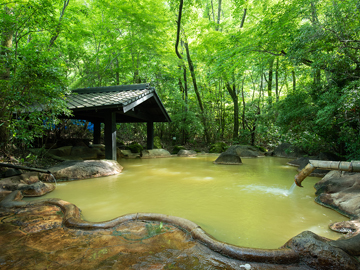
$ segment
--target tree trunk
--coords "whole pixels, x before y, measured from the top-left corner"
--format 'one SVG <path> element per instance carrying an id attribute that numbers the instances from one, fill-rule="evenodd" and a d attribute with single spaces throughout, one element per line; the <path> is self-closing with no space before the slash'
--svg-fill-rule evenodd
<path id="1" fill-rule="evenodd" d="M 211 0 L 212 13 L 213 17 L 213 21 L 215 24 L 215 17 L 213 4 L 213 0 Z"/>
<path id="2" fill-rule="evenodd" d="M 221 14 L 221 4 L 222 0 L 218 0 L 218 13 L 217 22 L 216 31 L 220 30 L 219 29 Z"/>
<path id="3" fill-rule="evenodd" d="M 269 65 L 269 70 L 268 87 L 268 102 L 271 106 L 272 102 L 272 90 L 273 74 L 273 68 L 274 60 L 273 56 L 270 60 Z"/>
<path id="4" fill-rule="evenodd" d="M 277 57 L 276 64 L 275 79 L 275 86 L 276 102 L 280 101 L 279 100 L 279 94 L 280 96 L 279 89 L 279 60 Z"/>
<path id="5" fill-rule="evenodd" d="M 119 67 L 119 61 L 117 56 L 115 60 L 116 62 L 116 70 L 115 74 L 116 80 L 116 85 L 119 85 L 120 84 Z"/>
<path id="6" fill-rule="evenodd" d="M 246 16 L 247 8 L 245 8 L 243 14 L 242 20 L 240 26 L 240 28 L 244 28 L 243 27 L 245 20 Z"/>
<path id="7" fill-rule="evenodd" d="M 296 81 L 295 70 L 292 70 L 292 74 L 293 88 L 294 93 L 296 90 Z"/>
<path id="8" fill-rule="evenodd" d="M 134 67 L 135 69 L 133 74 L 133 78 L 134 84 L 138 84 L 141 83 L 141 79 L 139 74 L 140 60 L 140 56 L 138 51 L 137 58 L 133 57 Z"/>
<path id="9" fill-rule="evenodd" d="M 184 85 L 181 79 L 181 77 L 179 77 L 179 84 L 180 92 L 182 93 L 182 97 L 184 101 L 185 104 L 183 108 L 183 120 L 182 118 L 183 123 L 185 123 L 187 118 L 187 114 L 188 108 L 187 109 L 188 97 L 187 80 L 187 76 L 186 69 L 185 65 L 180 65 L 179 68 L 183 73 L 183 77 Z M 184 144 L 187 142 L 188 134 L 185 128 L 182 128 L 181 132 L 182 136 L 182 143 Z"/>
<path id="10" fill-rule="evenodd" d="M 184 109 L 184 115 L 183 122 L 186 122 L 188 110 L 188 91 L 187 78 L 187 74 L 185 65 L 183 65 L 183 69 L 184 87 L 184 100 L 185 104 Z M 184 128 L 183 131 L 183 144 L 185 144 L 187 142 L 189 134 L 188 133 Z"/>
<path id="11" fill-rule="evenodd" d="M 177 27 L 177 31 L 175 47 L 175 51 L 177 55 L 180 60 L 182 59 L 182 57 L 179 52 L 178 49 L 178 47 L 180 39 L 181 22 L 182 15 L 183 1 L 184 0 L 180 0 L 179 10 L 178 15 Z"/>
<path id="12" fill-rule="evenodd" d="M 238 96 L 236 90 L 235 84 L 231 85 L 233 86 L 231 87 L 230 83 L 226 83 L 226 87 L 233 101 L 234 107 L 234 112 L 233 117 L 234 121 L 233 130 L 233 140 L 235 140 L 238 138 L 239 134 L 239 111 Z"/>
<path id="13" fill-rule="evenodd" d="M 243 108 L 242 113 L 242 122 L 243 130 L 245 130 L 245 112 L 246 106 L 244 92 L 244 86 L 243 88 L 244 83 L 243 82 L 241 91 L 242 97 Z"/>
<path id="14" fill-rule="evenodd" d="M 251 145 L 254 146 L 255 146 L 256 135 L 256 131 L 258 118 L 255 115 L 254 123 L 250 131 L 251 133 Z M 262 72 L 261 73 L 261 79 L 260 88 L 259 99 L 257 107 L 257 111 L 256 115 L 260 115 L 261 112 L 260 107 L 261 100 L 263 88 L 263 76 L 264 76 Z"/>
<path id="15" fill-rule="evenodd" d="M 10 23 L 5 27 L 6 31 L 2 32 L 0 38 L 1 38 L 0 57 L 0 149 L 4 151 L 8 143 L 9 135 L 9 122 L 11 118 L 11 112 L 8 111 L 8 106 L 7 102 L 4 98 L 7 92 L 9 80 L 10 80 L 10 65 L 8 64 L 10 61 L 10 51 L 12 44 L 14 32 L 11 24 Z M 10 15 L 11 11 L 5 4 L 4 8 L 5 12 Z"/>
<path id="16" fill-rule="evenodd" d="M 186 41 L 184 44 L 186 50 L 188 63 L 193 83 L 194 90 L 196 94 L 197 99 L 202 115 L 202 120 L 204 127 L 205 138 L 207 143 L 210 143 L 210 136 L 209 136 L 207 124 L 205 112 L 202 102 L 200 94 L 198 89 L 195 72 L 192 60 L 190 54 L 188 44 Z"/>
<path id="17" fill-rule="evenodd" d="M 6 81 L 10 79 L 10 69 L 7 63 L 9 59 L 9 55 L 12 45 L 14 32 L 12 28 L 10 23 L 5 27 L 6 31 L 2 32 L 0 38 L 1 38 L 0 57 L 0 80 L 6 80 Z M 10 15 L 11 11 L 5 4 L 4 8 L 5 12 Z"/>
<path id="18" fill-rule="evenodd" d="M 321 70 L 319 69 L 315 69 L 314 72 L 314 84 L 316 87 L 320 85 L 321 81 Z"/>
<path id="19" fill-rule="evenodd" d="M 64 0 L 63 8 L 60 14 L 59 22 L 57 26 L 56 27 L 55 33 L 50 40 L 49 47 L 49 48 L 53 46 L 60 33 L 61 29 L 61 25 L 63 17 L 65 13 L 65 11 L 68 5 L 70 0 Z"/>

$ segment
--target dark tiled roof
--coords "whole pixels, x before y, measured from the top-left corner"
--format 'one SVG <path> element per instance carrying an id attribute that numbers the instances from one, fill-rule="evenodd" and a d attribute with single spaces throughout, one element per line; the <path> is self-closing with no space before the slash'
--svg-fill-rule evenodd
<path id="1" fill-rule="evenodd" d="M 127 122 L 172 122 L 155 90 L 150 84 L 135 84 L 133 85 L 129 85 L 102 87 L 86 88 L 73 90 L 71 95 L 67 97 L 68 108 L 72 111 L 74 119 L 82 119 L 92 121 L 96 119 L 102 120 L 109 117 L 108 112 L 116 112 L 116 123 Z"/>
<path id="2" fill-rule="evenodd" d="M 115 86 L 107 87 L 87 88 L 74 90 L 72 94 L 67 97 L 68 108 L 72 110 L 77 109 L 82 109 L 87 108 L 121 106 L 123 107 L 144 97 L 156 91 L 153 87 L 152 89 L 149 84 L 138 84 L 136 85 L 131 85 Z"/>
<path id="3" fill-rule="evenodd" d="M 172 122 L 155 90 L 150 84 L 136 84 L 129 85 L 102 87 L 86 88 L 73 90 L 71 95 L 67 96 L 67 106 L 72 112 L 72 116 L 59 116 L 65 118 L 81 119 L 91 121 L 98 120 L 102 121 L 109 116 L 109 112 L 116 112 L 116 123 L 146 122 Z M 38 104 L 27 107 L 25 111 L 42 111 L 46 110 L 48 106 Z"/>

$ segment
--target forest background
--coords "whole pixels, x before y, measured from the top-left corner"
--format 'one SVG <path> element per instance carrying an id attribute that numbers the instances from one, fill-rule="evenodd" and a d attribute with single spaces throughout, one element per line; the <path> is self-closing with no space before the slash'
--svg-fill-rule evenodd
<path id="1" fill-rule="evenodd" d="M 187 0 L 121 0 L 0 0 L 0 147 L 3 154 L 12 150 L 11 146 L 32 147 L 36 138 L 64 128 L 64 121 L 55 117 L 61 113 L 68 113 L 64 99 L 75 88 L 130 84 L 150 82 L 155 88 L 172 119 L 172 123 L 155 123 L 155 134 L 165 141 L 176 137 L 178 144 L 212 143 L 222 141 L 231 144 L 251 144 L 269 149 L 283 142 L 288 142 L 299 147 L 310 155 L 323 151 L 333 151 L 349 160 L 360 158 L 360 1 L 354 0 Z M 123 139 L 146 140 L 146 124 L 118 124 L 118 136 Z M 26 108 L 33 103 L 46 104 L 47 112 L 26 112 Z"/>

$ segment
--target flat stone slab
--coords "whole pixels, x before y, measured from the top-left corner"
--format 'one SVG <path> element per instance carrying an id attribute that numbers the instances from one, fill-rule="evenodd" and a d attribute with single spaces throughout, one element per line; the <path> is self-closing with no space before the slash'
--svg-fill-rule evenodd
<path id="1" fill-rule="evenodd" d="M 111 160 L 86 160 L 82 161 L 65 161 L 60 163 L 55 166 L 48 169 L 53 175 L 57 180 L 66 180 L 64 181 L 76 180 L 107 176 L 114 175 L 121 173 L 123 168 L 117 161 Z M 47 174 L 39 174 L 39 179 L 43 181 L 53 182 L 54 181 L 51 175 Z"/>

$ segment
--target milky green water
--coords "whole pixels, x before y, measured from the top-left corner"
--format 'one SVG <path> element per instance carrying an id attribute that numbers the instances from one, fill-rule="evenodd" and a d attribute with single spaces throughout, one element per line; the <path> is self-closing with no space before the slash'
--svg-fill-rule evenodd
<path id="1" fill-rule="evenodd" d="M 243 159 L 243 165 L 218 165 L 212 164 L 218 155 L 208 155 L 193 158 L 175 157 L 171 158 L 119 160 L 120 164 L 124 167 L 124 171 L 118 176 L 114 176 L 69 182 L 61 182 L 57 184 L 56 190 L 43 197 L 60 198 L 76 205 L 82 210 L 83 218 L 89 221 L 105 221 L 126 214 L 140 212 L 148 212 L 165 214 L 182 217 L 191 220 L 199 225 L 216 239 L 240 246 L 263 248 L 278 248 L 291 238 L 303 231 L 308 230 L 328 238 L 337 239 L 340 235 L 327 229 L 330 223 L 348 219 L 330 209 L 320 206 L 314 202 L 315 192 L 313 186 L 320 178 L 307 177 L 303 183 L 304 188 L 296 187 L 290 195 L 289 190 L 293 183 L 296 169 L 286 165 L 287 159 L 269 157 L 253 159 Z"/>

